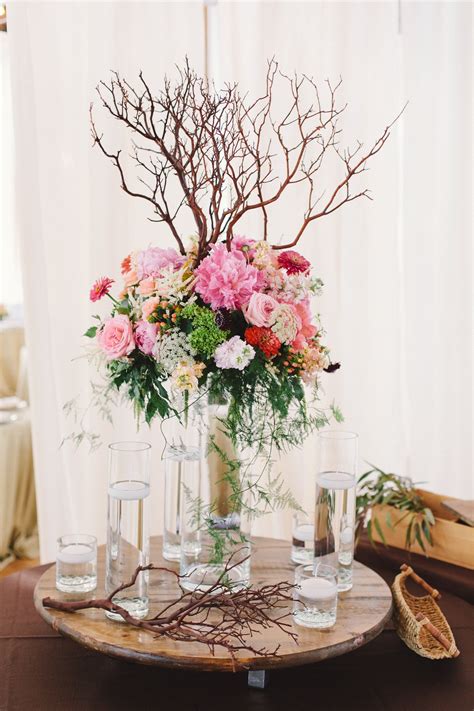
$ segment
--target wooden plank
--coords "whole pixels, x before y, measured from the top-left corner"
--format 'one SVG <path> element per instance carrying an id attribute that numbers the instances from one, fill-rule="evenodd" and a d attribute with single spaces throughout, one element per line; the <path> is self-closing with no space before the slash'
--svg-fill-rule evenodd
<path id="1" fill-rule="evenodd" d="M 427 555 L 433 558 L 469 569 L 474 569 L 474 531 L 471 527 L 435 516 L 435 524 L 432 528 L 433 546 L 431 546 L 425 541 L 426 553 L 416 541 L 411 547 L 409 551 L 422 555 Z M 405 513 L 391 506 L 376 506 L 373 511 L 380 524 L 387 545 L 401 549 L 405 549 L 405 539 L 408 517 L 401 521 Z M 372 533 L 374 541 L 382 544 L 382 538 L 373 526 Z M 386 522 L 386 515 L 389 514 L 393 527 L 389 527 Z"/>
<path id="2" fill-rule="evenodd" d="M 468 525 L 474 528 L 474 500 L 450 499 L 448 500 L 443 500 L 442 505 L 452 513 L 453 513 L 460 519 Z"/>
<path id="3" fill-rule="evenodd" d="M 240 663 L 250 669 L 266 669 L 306 664 L 348 652 L 368 642 L 380 633 L 391 615 L 392 599 L 390 589 L 379 575 L 360 563 L 354 562 L 354 589 L 339 596 L 337 623 L 333 628 L 321 631 L 307 629 L 294 625 L 294 629 L 298 634 L 298 644 L 277 628 L 263 631 L 253 637 L 252 646 L 271 648 L 281 645 L 277 657 L 264 658 L 243 653 L 238 657 Z M 67 599 L 65 595 L 55 590 L 55 569 L 53 565 L 41 578 L 35 590 L 35 605 L 41 616 L 55 629 L 86 647 L 130 661 L 179 668 L 189 668 L 202 671 L 232 671 L 232 662 L 225 650 L 216 649 L 213 657 L 203 645 L 177 642 L 161 638 L 155 638 L 151 633 L 108 620 L 101 610 L 87 610 L 71 614 L 44 608 L 41 600 L 46 596 Z M 294 581 L 294 567 L 290 560 L 290 544 L 282 541 L 256 538 L 252 560 L 252 581 L 254 585 L 285 580 Z M 174 577 L 150 573 L 150 614 L 156 614 L 160 606 L 176 598 L 179 593 Z M 161 538 L 153 538 L 150 559 L 158 565 L 174 566 L 161 558 Z M 102 546 L 99 550 L 99 587 L 95 596 L 103 597 L 105 552 Z"/>

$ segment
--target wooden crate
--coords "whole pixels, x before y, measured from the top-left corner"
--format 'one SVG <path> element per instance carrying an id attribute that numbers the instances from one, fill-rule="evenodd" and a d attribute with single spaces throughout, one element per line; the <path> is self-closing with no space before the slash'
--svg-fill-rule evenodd
<path id="1" fill-rule="evenodd" d="M 462 523 L 458 523 L 456 515 L 452 513 L 442 506 L 442 501 L 447 501 L 451 498 L 419 489 L 418 492 L 426 504 L 433 512 L 436 523 L 431 529 L 434 546 L 430 546 L 423 538 L 426 548 L 426 554 L 416 541 L 411 547 L 411 552 L 424 555 L 466 568 L 474 570 L 474 528 Z M 391 506 L 376 506 L 373 511 L 380 524 L 387 545 L 402 549 L 405 549 L 405 540 L 408 517 L 398 525 L 396 525 L 405 514 Z M 374 541 L 382 543 L 381 538 L 373 526 L 372 531 Z M 387 512 L 389 513 L 393 528 L 389 527 L 386 521 Z"/>

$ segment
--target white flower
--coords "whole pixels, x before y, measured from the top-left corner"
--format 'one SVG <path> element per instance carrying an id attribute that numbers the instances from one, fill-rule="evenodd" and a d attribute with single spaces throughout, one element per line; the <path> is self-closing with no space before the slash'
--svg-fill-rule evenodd
<path id="1" fill-rule="evenodd" d="M 244 370 L 255 356 L 255 352 L 254 348 L 246 343 L 239 337 L 239 336 L 235 336 L 218 346 L 214 355 L 214 359 L 217 366 L 222 369 L 232 369 Z"/>
<path id="2" fill-rule="evenodd" d="M 301 320 L 293 308 L 288 304 L 280 304 L 274 312 L 274 323 L 271 329 L 282 343 L 291 343 L 296 337 L 298 331 L 301 327 Z"/>
<path id="3" fill-rule="evenodd" d="M 188 338 L 185 333 L 176 328 L 165 332 L 157 342 L 154 349 L 153 354 L 159 364 L 167 373 L 172 374 L 178 365 L 182 363 L 186 363 L 190 365 L 194 365 L 194 356 L 196 352 L 190 344 Z"/>

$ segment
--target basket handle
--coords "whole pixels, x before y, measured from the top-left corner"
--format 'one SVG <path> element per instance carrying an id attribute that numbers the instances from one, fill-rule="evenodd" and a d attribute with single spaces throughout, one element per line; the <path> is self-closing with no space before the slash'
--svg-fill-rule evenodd
<path id="1" fill-rule="evenodd" d="M 416 615 L 416 619 L 420 624 L 425 626 L 432 636 L 444 647 L 451 657 L 457 657 L 460 655 L 460 651 L 457 648 L 454 642 L 451 643 L 441 631 L 434 625 L 430 621 L 421 611 Z"/>
<path id="2" fill-rule="evenodd" d="M 409 576 L 435 599 L 440 599 L 441 595 L 439 591 L 428 584 L 425 580 L 415 573 L 413 569 L 404 562 L 401 566 L 401 570 Z"/>

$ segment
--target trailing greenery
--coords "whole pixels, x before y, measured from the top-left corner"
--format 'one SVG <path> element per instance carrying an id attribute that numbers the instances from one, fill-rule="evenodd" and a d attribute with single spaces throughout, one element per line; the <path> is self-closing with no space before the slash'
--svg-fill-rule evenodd
<path id="1" fill-rule="evenodd" d="M 407 524 L 406 528 L 405 545 L 408 550 L 416 541 L 426 554 L 426 544 L 432 545 L 433 539 L 431 528 L 435 523 L 434 515 L 418 493 L 410 479 L 403 478 L 391 473 L 387 473 L 376 467 L 372 466 L 370 470 L 362 474 L 358 481 L 359 486 L 356 504 L 357 536 L 370 511 L 370 517 L 367 523 L 367 533 L 370 541 L 374 543 L 373 533 L 374 529 L 385 546 L 386 541 L 380 521 L 374 511 L 375 506 L 391 506 L 404 514 L 399 520 L 393 523 L 390 511 L 386 512 L 385 523 L 389 528 L 393 528 L 405 521 Z"/>

